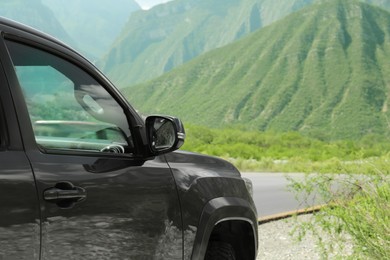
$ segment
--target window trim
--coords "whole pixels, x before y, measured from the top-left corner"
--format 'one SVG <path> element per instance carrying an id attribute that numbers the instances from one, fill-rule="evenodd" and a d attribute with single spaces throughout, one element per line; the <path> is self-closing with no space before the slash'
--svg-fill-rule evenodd
<path id="1" fill-rule="evenodd" d="M 5 150 L 9 142 L 8 129 L 4 112 L 4 109 L 2 100 L 0 98 L 0 151 Z"/>
<path id="2" fill-rule="evenodd" d="M 137 158 L 144 157 L 140 148 L 144 145 L 144 139 L 139 131 L 143 125 L 142 119 L 122 95 L 101 72 L 79 54 L 64 46 L 58 45 L 57 43 L 32 35 L 32 38 L 36 38 L 36 41 L 31 39 L 9 33 L 2 32 L 2 36 L 3 45 L 8 58 L 6 63 L 10 64 L 5 72 L 12 95 L 21 131 L 22 139 L 25 145 L 25 149 L 31 150 L 31 148 L 39 150 L 41 152 L 49 154 L 89 156 L 116 157 L 126 157 Z M 58 149 L 44 149 L 36 142 L 35 137 L 27 107 L 13 62 L 10 54 L 8 50 L 7 41 L 21 44 L 48 53 L 68 62 L 93 78 L 115 101 L 122 109 L 127 120 L 130 133 L 131 133 L 134 152 L 132 153 L 116 154 L 85 151 L 70 151 Z"/>

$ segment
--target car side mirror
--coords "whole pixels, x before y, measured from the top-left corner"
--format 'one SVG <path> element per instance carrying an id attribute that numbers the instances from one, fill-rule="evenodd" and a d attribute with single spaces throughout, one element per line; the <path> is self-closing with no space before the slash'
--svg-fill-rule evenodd
<path id="1" fill-rule="evenodd" d="M 155 155 L 166 153 L 173 151 L 180 148 L 184 143 L 185 137 L 185 133 L 183 125 L 180 119 L 174 117 L 166 116 L 148 116 L 145 121 L 148 140 L 149 145 L 151 152 Z"/>

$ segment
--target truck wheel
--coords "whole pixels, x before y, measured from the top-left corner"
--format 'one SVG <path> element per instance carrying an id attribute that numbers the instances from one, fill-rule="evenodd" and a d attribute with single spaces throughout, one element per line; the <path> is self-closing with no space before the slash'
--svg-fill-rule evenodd
<path id="1" fill-rule="evenodd" d="M 234 249 L 229 243 L 216 241 L 211 241 L 208 246 L 205 257 L 205 260 L 234 260 L 236 259 Z"/>

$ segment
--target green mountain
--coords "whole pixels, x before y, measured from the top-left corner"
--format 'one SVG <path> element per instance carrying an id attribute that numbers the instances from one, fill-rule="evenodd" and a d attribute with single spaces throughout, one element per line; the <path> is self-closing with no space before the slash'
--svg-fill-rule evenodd
<path id="1" fill-rule="evenodd" d="M 111 50 L 103 60 L 100 65 L 103 69 L 118 86 L 122 87 L 156 77 L 189 60 L 207 51 L 223 46 L 236 40 L 316 0 L 212 0 L 176 0 L 163 5 L 157 6 L 147 11 L 141 11 L 132 15 L 121 35 L 116 41 Z"/>
<path id="2" fill-rule="evenodd" d="M 390 10 L 390 1 L 388 0 L 363 0 L 361 1 L 369 4 L 376 5 L 383 8 L 387 10 Z"/>
<path id="3" fill-rule="evenodd" d="M 55 15 L 70 36 L 77 41 L 77 43 L 82 52 L 88 54 L 89 58 L 93 59 L 100 58 L 109 51 L 110 47 L 123 28 L 132 13 L 140 9 L 139 5 L 133 0 L 69 0 L 65 1 L 61 0 L 42 0 L 42 3 L 49 7 Z"/>
<path id="4" fill-rule="evenodd" d="M 379 8 L 356 1 L 344 0 L 333 0 L 314 4 L 250 35 L 241 40 L 203 55 L 180 67 L 152 81 L 125 89 L 125 94 L 134 105 L 144 113 L 163 113 L 177 115 L 187 122 L 215 127 L 236 125 L 249 129 L 280 131 L 298 131 L 313 136 L 330 139 L 353 139 L 369 134 L 389 134 L 390 48 L 390 13 Z"/>
<path id="5" fill-rule="evenodd" d="M 176 0 L 147 11 L 139 12 L 131 17 L 121 35 L 116 41 L 111 50 L 99 65 L 119 87 L 124 87 L 156 77 L 186 62 L 199 55 L 216 48 L 224 46 L 256 30 L 272 23 L 284 17 L 289 14 L 315 2 L 324 0 L 216 0 Z M 361 0 L 366 2 L 390 9 L 390 0 Z"/>
<path id="6" fill-rule="evenodd" d="M 1 0 L 0 5 L 0 16 L 2 16 L 30 26 L 53 36 L 72 46 L 77 46 L 74 40 L 68 35 L 51 10 L 42 4 L 40 0 Z"/>

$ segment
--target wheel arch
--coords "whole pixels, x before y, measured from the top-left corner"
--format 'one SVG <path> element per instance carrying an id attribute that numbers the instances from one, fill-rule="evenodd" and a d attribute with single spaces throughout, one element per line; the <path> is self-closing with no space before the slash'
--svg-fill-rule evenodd
<path id="1" fill-rule="evenodd" d="M 191 259 L 203 259 L 206 253 L 208 244 L 211 239 L 231 243 L 239 255 L 243 253 L 246 257 L 239 259 L 254 259 L 257 252 L 257 220 L 256 211 L 252 205 L 247 201 L 243 199 L 234 197 L 221 197 L 210 200 L 204 207 L 199 222 L 198 228 L 193 247 Z"/>

